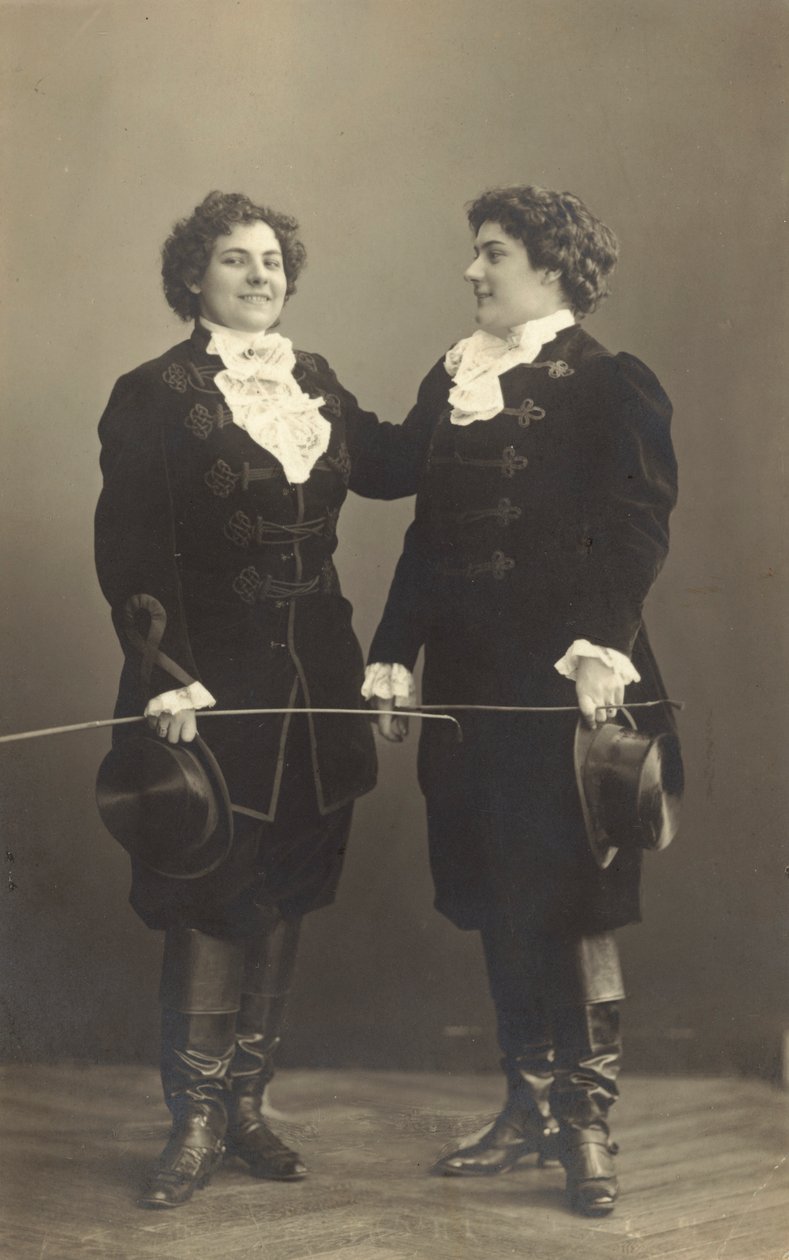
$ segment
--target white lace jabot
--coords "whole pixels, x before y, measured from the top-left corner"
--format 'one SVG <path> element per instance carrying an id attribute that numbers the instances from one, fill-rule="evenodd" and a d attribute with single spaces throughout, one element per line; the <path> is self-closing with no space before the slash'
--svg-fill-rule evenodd
<path id="1" fill-rule="evenodd" d="M 230 410 L 234 423 L 249 433 L 250 437 L 279 460 L 290 483 L 299 484 L 307 480 L 314 465 L 330 444 L 331 426 L 318 410 L 325 400 L 321 397 L 312 398 L 303 392 L 291 374 L 296 361 L 290 340 L 272 332 L 246 333 L 200 319 L 211 335 L 206 351 L 220 356 L 225 368 L 216 374 L 216 382 Z"/>
<path id="2" fill-rule="evenodd" d="M 455 382 L 448 395 L 452 407 L 451 422 L 458 425 L 467 425 L 477 420 L 488 420 L 500 413 L 504 405 L 499 377 L 513 367 L 534 361 L 541 348 L 559 332 L 575 323 L 574 315 L 564 308 L 544 317 L 513 328 L 507 341 L 480 330 L 459 342 L 445 355 L 444 366 Z"/>

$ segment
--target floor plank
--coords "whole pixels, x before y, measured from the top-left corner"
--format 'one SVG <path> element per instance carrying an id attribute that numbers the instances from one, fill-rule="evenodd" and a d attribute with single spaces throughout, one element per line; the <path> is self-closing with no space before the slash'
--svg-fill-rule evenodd
<path id="1" fill-rule="evenodd" d="M 425 1175 L 441 1147 L 485 1123 L 501 1104 L 500 1077 L 349 1071 L 283 1073 L 277 1080 L 273 1102 L 281 1112 L 275 1128 L 303 1151 L 311 1176 L 298 1186 L 254 1181 L 240 1162 L 229 1160 L 189 1205 L 172 1213 L 146 1213 L 133 1201 L 145 1169 L 165 1140 L 167 1125 L 156 1073 L 147 1068 L 63 1066 L 7 1068 L 0 1075 L 2 1142 L 0 1146 L 0 1253 L 11 1260 L 346 1260 L 505 1260 L 510 1257 L 564 1260 L 789 1260 L 789 1096 L 757 1081 L 627 1077 L 615 1120 L 623 1194 L 617 1213 L 596 1222 L 573 1216 L 564 1202 L 562 1169 L 525 1164 L 505 1177 L 480 1180 L 435 1178 Z"/>

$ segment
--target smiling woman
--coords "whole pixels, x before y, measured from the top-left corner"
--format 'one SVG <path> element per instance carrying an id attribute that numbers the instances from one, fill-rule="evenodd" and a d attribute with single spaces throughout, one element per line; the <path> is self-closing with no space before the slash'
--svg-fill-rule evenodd
<path id="1" fill-rule="evenodd" d="M 285 299 L 296 292 L 296 281 L 306 261 L 306 250 L 297 235 L 299 223 L 291 216 L 256 204 L 242 194 L 225 194 L 214 191 L 208 195 L 189 217 L 178 222 L 162 248 L 162 276 L 165 295 L 170 306 L 184 321 L 200 316 L 200 287 L 216 255 L 218 242 L 241 229 L 251 229 L 254 235 L 260 228 L 267 229 L 265 250 L 279 252 L 286 282 Z"/>
<path id="2" fill-rule="evenodd" d="M 274 231 L 267 223 L 258 221 L 248 224 L 239 224 L 215 243 L 209 263 L 201 279 L 189 284 L 190 292 L 199 298 L 200 314 L 213 322 L 251 332 L 265 331 L 278 321 L 286 298 L 287 286 L 281 247 Z"/>
<path id="3" fill-rule="evenodd" d="M 495 189 L 481 195 L 469 207 L 468 218 L 475 235 L 474 260 L 464 275 L 475 287 L 478 326 L 506 340 L 513 328 L 568 307 L 579 320 L 592 313 L 609 294 L 608 280 L 618 259 L 618 240 L 610 228 L 595 217 L 577 196 L 531 186 L 525 188 Z"/>
<path id="4" fill-rule="evenodd" d="M 511 237 L 498 222 L 482 222 L 476 236 L 474 248 L 474 260 L 465 271 L 465 279 L 472 283 L 477 304 L 476 321 L 479 327 L 494 335 L 506 340 L 512 328 L 553 314 L 567 305 L 561 284 L 561 270 L 533 267 L 525 245 L 521 240 Z"/>
<path id="5" fill-rule="evenodd" d="M 321 355 L 298 351 L 274 330 L 306 258 L 295 220 L 235 194 L 212 193 L 174 229 L 162 251 L 166 300 L 181 318 L 196 320 L 190 338 L 118 381 L 101 422 L 103 488 L 96 516 L 96 566 L 125 655 L 116 715 L 146 714 L 153 733 L 130 737 L 125 727 L 102 770 L 104 821 L 132 855 L 132 905 L 148 926 L 166 930 L 162 983 L 162 1083 L 174 1123 L 169 1142 L 146 1182 L 142 1207 L 178 1207 L 206 1182 L 225 1148 L 245 1160 L 256 1177 L 295 1181 L 306 1175 L 303 1163 L 269 1130 L 260 1108 L 277 1044 L 302 915 L 335 899 L 355 798 L 372 789 L 377 767 L 366 716 L 317 716 L 303 708 L 361 709 L 362 658 L 334 565 L 337 519 L 348 491 L 384 500 L 412 493 L 430 429 L 418 405 L 403 426 L 382 425 L 345 390 Z M 211 725 L 210 746 L 197 735 L 197 711 L 220 700 L 222 709 L 281 708 L 281 716 L 226 718 Z M 176 795 L 169 826 L 162 824 L 162 799 Z"/>

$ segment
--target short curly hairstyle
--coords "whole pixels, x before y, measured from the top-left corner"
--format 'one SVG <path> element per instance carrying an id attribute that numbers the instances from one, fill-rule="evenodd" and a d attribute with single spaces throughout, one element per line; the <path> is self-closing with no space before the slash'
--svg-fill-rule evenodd
<path id="1" fill-rule="evenodd" d="M 563 291 L 575 314 L 581 318 L 596 309 L 609 293 L 608 278 L 614 270 L 618 255 L 618 241 L 612 230 L 594 216 L 578 197 L 568 192 L 558 192 L 535 186 L 528 185 L 490 189 L 467 205 L 467 219 L 476 234 L 484 222 L 499 223 L 508 235 L 523 242 L 533 268 L 560 271 Z"/>
<path id="2" fill-rule="evenodd" d="M 297 236 L 298 222 L 292 216 L 274 211 L 265 206 L 256 204 L 243 194 L 237 193 L 226 194 L 216 190 L 209 193 L 189 216 L 178 221 L 162 247 L 162 280 L 166 300 L 175 313 L 185 321 L 194 319 L 199 313 L 199 296 L 192 293 L 188 287 L 202 278 L 210 260 L 215 241 L 221 236 L 229 234 L 236 225 L 260 221 L 268 224 L 274 232 L 282 250 L 284 272 L 287 280 L 286 299 L 296 291 L 296 281 L 306 262 L 306 249 Z"/>

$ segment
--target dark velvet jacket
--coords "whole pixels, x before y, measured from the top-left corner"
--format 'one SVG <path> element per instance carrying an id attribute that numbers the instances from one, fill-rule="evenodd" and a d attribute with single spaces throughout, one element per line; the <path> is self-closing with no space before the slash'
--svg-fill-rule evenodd
<path id="1" fill-rule="evenodd" d="M 630 354 L 613 355 L 579 327 L 571 327 L 543 347 L 535 363 L 517 366 L 500 377 L 505 408 L 493 419 L 459 427 L 450 423 L 450 379 L 441 362 L 430 371 L 420 391 L 420 410 L 433 416 L 434 430 L 415 511 L 369 660 L 414 665 L 421 647 L 425 649 L 424 700 L 438 704 L 574 705 L 575 689 L 553 666 L 578 637 L 630 654 L 643 682 L 628 688 L 627 700 L 658 698 L 663 690 L 642 622 L 642 605 L 668 551 L 668 516 L 676 500 L 676 466 L 670 438 L 671 404 L 652 372 Z M 638 857 L 621 853 L 606 873 L 597 870 L 587 850 L 573 777 L 572 740 L 575 717 L 550 714 L 512 718 L 460 715 L 466 737 L 459 747 L 440 723 L 425 724 L 420 743 L 420 782 L 427 797 L 431 850 L 438 906 L 463 927 L 480 927 L 487 913 L 506 902 L 515 917 L 541 927 L 582 923 L 589 930 L 603 930 L 638 918 Z M 639 723 L 652 728 L 668 721 L 662 707 Z"/>
<path id="2" fill-rule="evenodd" d="M 223 708 L 304 706 L 358 708 L 363 659 L 351 625 L 351 605 L 343 598 L 333 561 L 338 516 L 349 489 L 365 496 L 386 499 L 413 493 L 428 431 L 417 407 L 402 426 L 384 425 L 358 405 L 321 356 L 298 351 L 294 376 L 308 395 L 325 397 L 322 413 L 332 426 L 330 445 L 304 484 L 290 485 L 279 462 L 235 424 L 214 379 L 223 364 L 207 352 L 209 333 L 198 325 L 191 338 L 118 380 L 100 424 L 104 484 L 96 515 L 96 565 L 125 656 L 116 714 L 140 714 L 150 697 L 198 679 Z M 275 817 L 289 718 L 273 717 L 205 719 L 200 732 L 219 758 L 235 809 L 267 820 Z M 309 741 L 319 810 L 328 813 L 374 786 L 376 763 L 369 722 L 361 717 L 310 716 Z"/>

